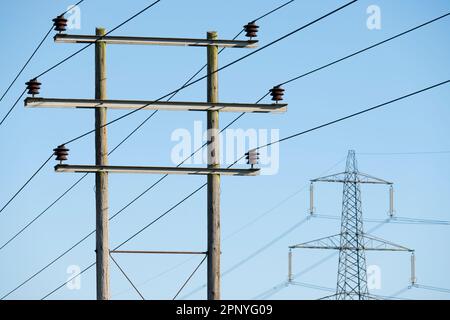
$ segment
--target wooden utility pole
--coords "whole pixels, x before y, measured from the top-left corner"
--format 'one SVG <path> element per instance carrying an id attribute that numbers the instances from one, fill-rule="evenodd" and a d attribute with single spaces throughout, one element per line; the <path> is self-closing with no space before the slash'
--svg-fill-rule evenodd
<path id="1" fill-rule="evenodd" d="M 108 172 L 96 172 L 96 271 L 97 293 L 97 300 L 110 300 L 109 270 L 109 206 L 108 183 Z M 95 153 L 96 165 L 108 165 L 107 130 L 106 124 L 107 122 L 107 108 L 103 107 L 95 108 Z M 106 84 L 106 43 L 101 41 L 95 42 L 95 99 L 107 99 Z M 96 28 L 96 36 L 103 36 L 106 32 L 104 28 Z"/>
<path id="2" fill-rule="evenodd" d="M 221 252 L 220 239 L 220 174 L 210 174 L 207 179 L 207 214 L 208 236 L 207 287 L 207 296 L 208 300 L 220 300 L 220 256 Z M 207 145 L 208 163 L 208 168 L 220 168 L 219 139 L 219 111 L 207 111 L 208 147 Z M 210 103 L 218 102 L 218 47 L 211 45 L 207 47 L 207 101 Z M 217 32 L 207 32 L 207 40 L 213 40 L 217 39 Z"/>

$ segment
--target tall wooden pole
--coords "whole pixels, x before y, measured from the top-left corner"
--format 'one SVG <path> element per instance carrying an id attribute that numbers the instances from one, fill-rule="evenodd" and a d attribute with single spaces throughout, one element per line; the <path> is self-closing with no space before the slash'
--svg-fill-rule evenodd
<path id="1" fill-rule="evenodd" d="M 110 300 L 109 270 L 109 207 L 108 184 L 108 173 L 104 172 L 96 172 L 96 272 L 97 294 L 97 300 Z M 107 122 L 107 109 L 103 107 L 95 109 L 95 145 L 96 165 L 108 165 L 107 132 L 107 128 L 105 125 Z M 107 99 L 106 84 L 106 43 L 99 41 L 95 44 L 95 99 Z M 101 36 L 106 33 L 105 28 L 96 28 L 96 35 Z"/>
<path id="2" fill-rule="evenodd" d="M 220 256 L 221 252 L 220 239 L 220 175 L 215 174 L 213 175 L 208 175 L 207 186 L 207 205 L 208 245 L 207 288 L 207 296 L 208 300 L 220 300 Z M 207 146 L 208 157 L 208 167 L 213 168 L 220 168 L 219 147 L 219 111 L 207 111 L 208 147 Z M 216 72 L 218 68 L 218 46 L 207 46 L 207 70 L 208 74 L 207 81 L 207 98 L 208 102 L 218 102 L 218 73 Z M 206 37 L 210 40 L 217 39 L 217 32 L 208 32 Z"/>

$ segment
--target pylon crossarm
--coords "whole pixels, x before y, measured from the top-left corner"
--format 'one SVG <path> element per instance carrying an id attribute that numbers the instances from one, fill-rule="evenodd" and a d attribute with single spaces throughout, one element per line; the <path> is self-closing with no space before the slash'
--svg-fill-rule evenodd
<path id="1" fill-rule="evenodd" d="M 347 179 L 348 175 L 344 172 L 330 175 L 310 180 L 312 182 L 323 182 L 346 183 L 351 183 L 374 184 L 383 184 L 392 185 L 393 183 L 382 179 L 371 176 L 370 175 L 358 172 L 354 174 L 355 179 Z"/>
<path id="2" fill-rule="evenodd" d="M 383 179 L 372 176 L 364 173 L 358 172 L 358 176 L 365 179 L 365 181 L 361 183 L 367 183 L 380 184 L 384 184 L 391 185 L 394 183 Z M 362 180 L 364 179 L 360 179 Z"/>
<path id="3" fill-rule="evenodd" d="M 414 252 L 414 250 L 394 243 L 377 237 L 365 234 L 363 236 L 364 245 L 363 246 L 365 250 L 378 251 L 397 251 Z"/>
<path id="4" fill-rule="evenodd" d="M 341 172 L 341 173 L 334 174 L 325 176 L 310 180 L 310 182 L 343 182 L 341 181 L 345 179 L 345 172 Z"/>
<path id="5" fill-rule="evenodd" d="M 352 246 L 342 246 L 340 243 L 341 234 L 338 234 L 322 238 L 299 244 L 288 247 L 291 249 L 319 249 L 342 250 L 356 250 L 379 251 L 395 251 L 414 252 L 414 250 L 385 240 L 380 238 L 365 234 L 362 236 L 363 242 L 360 247 Z"/>
<path id="6" fill-rule="evenodd" d="M 291 249 L 296 249 L 300 248 L 305 249 L 332 249 L 337 250 L 341 249 L 340 242 L 340 238 L 341 234 L 337 234 L 331 236 L 322 238 L 307 242 L 295 245 L 288 247 Z"/>

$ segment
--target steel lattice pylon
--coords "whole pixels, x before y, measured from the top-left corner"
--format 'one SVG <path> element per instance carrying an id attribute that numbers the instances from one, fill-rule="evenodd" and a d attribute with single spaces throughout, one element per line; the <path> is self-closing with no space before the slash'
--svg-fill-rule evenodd
<path id="1" fill-rule="evenodd" d="M 368 295 L 365 252 L 363 245 L 363 226 L 361 200 L 361 192 L 359 183 L 357 183 L 358 171 L 357 163 L 354 151 L 349 151 L 347 159 L 345 175 L 345 181 L 343 185 L 343 198 L 342 207 L 341 230 L 339 259 L 336 296 L 337 300 L 342 300 L 365 299 Z"/>
<path id="2" fill-rule="evenodd" d="M 292 249 L 302 248 L 339 250 L 339 257 L 336 293 L 330 296 L 325 297 L 325 299 L 350 300 L 370 300 L 378 298 L 370 295 L 367 283 L 366 258 L 365 251 L 404 251 L 412 253 L 411 264 L 411 282 L 415 283 L 414 250 L 405 247 L 364 233 L 361 194 L 360 184 L 382 184 L 390 186 L 389 215 L 393 216 L 393 183 L 388 181 L 359 172 L 355 152 L 351 149 L 348 153 L 345 172 L 331 175 L 311 180 L 310 197 L 310 214 L 314 216 L 313 195 L 313 182 L 331 182 L 343 184 L 343 191 L 341 225 L 340 233 L 338 234 L 291 246 L 289 253 L 289 272 L 288 281 L 292 281 Z"/>

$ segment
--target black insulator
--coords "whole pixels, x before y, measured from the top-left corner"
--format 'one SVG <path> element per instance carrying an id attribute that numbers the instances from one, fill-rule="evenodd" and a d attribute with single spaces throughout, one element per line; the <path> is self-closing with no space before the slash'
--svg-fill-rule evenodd
<path id="1" fill-rule="evenodd" d="M 60 32 L 66 31 L 67 23 L 67 19 L 65 19 L 63 15 L 59 15 L 61 16 L 58 16 L 52 20 L 54 23 L 54 30 Z"/>
<path id="2" fill-rule="evenodd" d="M 244 26 L 244 30 L 246 33 L 246 37 L 254 38 L 257 37 L 257 33 L 259 28 L 259 26 L 253 21 Z"/>
<path id="3" fill-rule="evenodd" d="M 54 149 L 53 149 L 55 157 L 56 155 L 56 160 L 61 162 L 68 160 L 69 150 L 69 149 L 64 146 L 66 145 L 61 145 Z"/>
<path id="4" fill-rule="evenodd" d="M 35 78 L 25 83 L 27 86 L 27 88 L 28 92 L 26 93 L 33 95 L 33 96 L 39 94 L 39 92 L 41 84 L 38 80 L 37 82 L 37 78 Z"/>
<path id="5" fill-rule="evenodd" d="M 277 86 L 276 86 L 271 89 L 270 90 L 270 95 L 272 96 L 272 100 L 277 102 L 283 100 L 284 93 L 285 89 L 284 89 L 279 85 Z"/>

